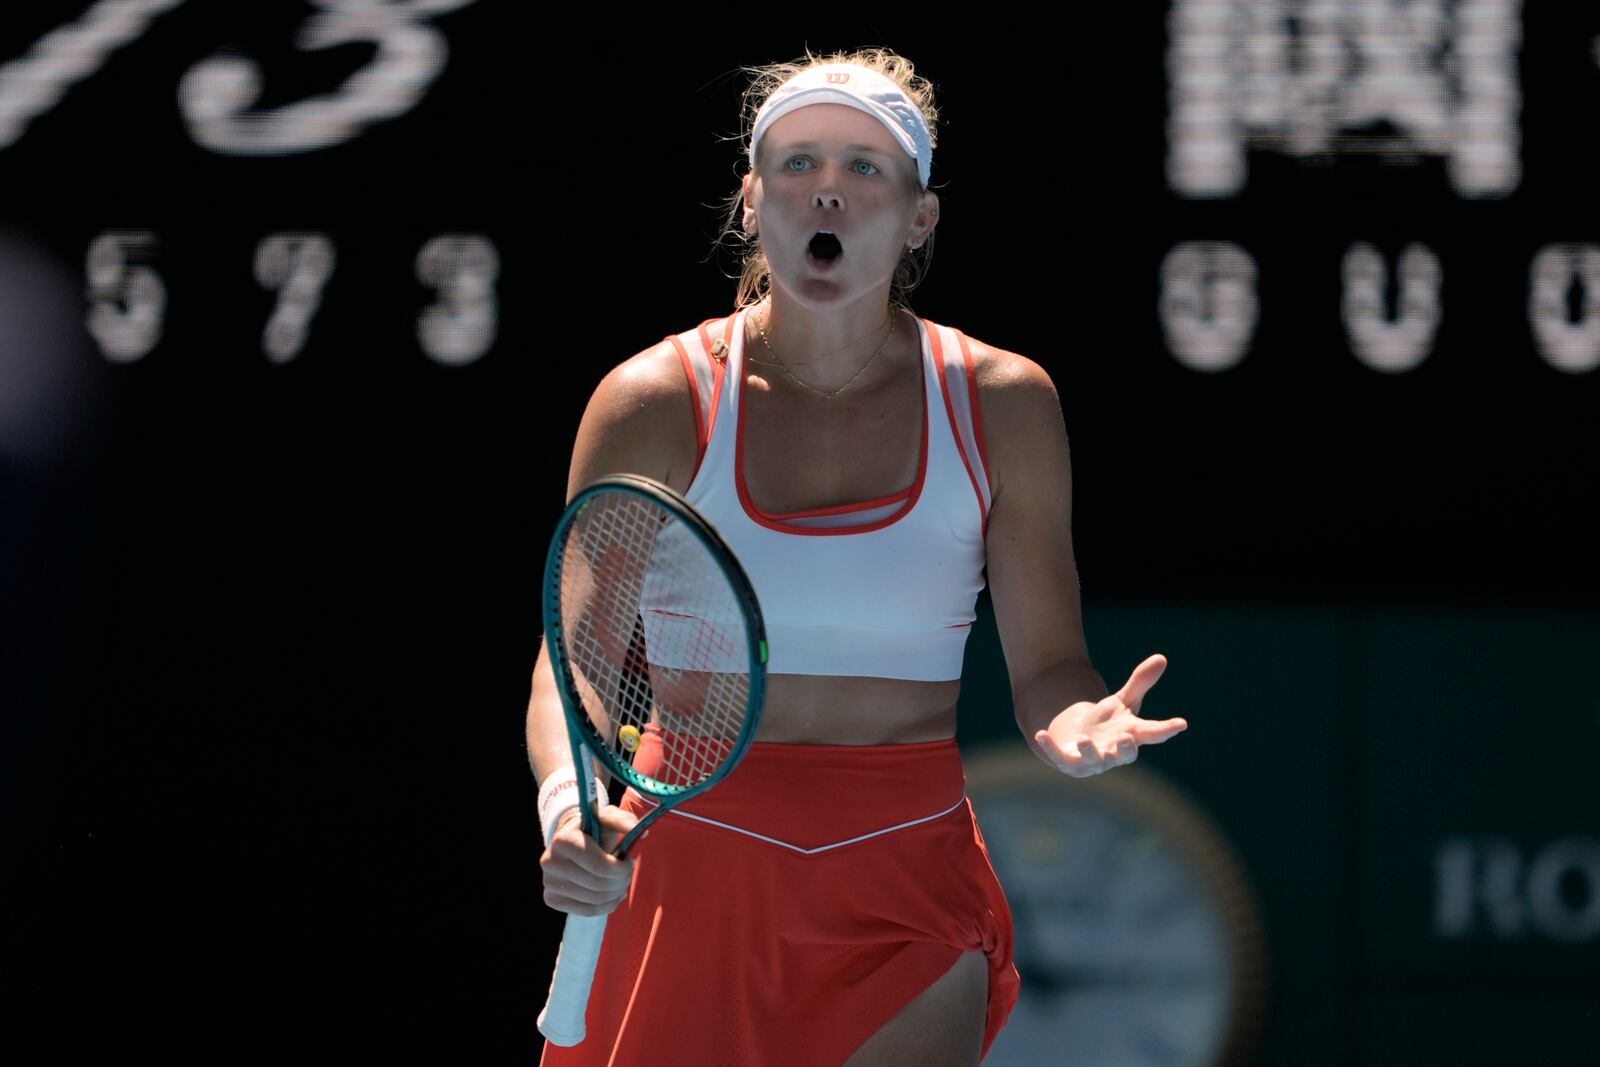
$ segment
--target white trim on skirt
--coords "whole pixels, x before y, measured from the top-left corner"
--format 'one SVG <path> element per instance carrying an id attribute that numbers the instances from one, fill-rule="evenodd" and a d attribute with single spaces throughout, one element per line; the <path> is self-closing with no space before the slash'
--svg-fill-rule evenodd
<path id="1" fill-rule="evenodd" d="M 967 801 L 965 794 L 956 804 L 938 813 L 841 841 L 809 848 L 799 846 L 737 826 L 676 809 L 668 809 L 665 815 L 678 816 L 745 835 L 772 844 L 778 845 L 804 855 L 812 855 L 839 848 L 938 819 L 953 812 Z M 652 808 L 659 806 L 631 788 L 627 791 Z"/>

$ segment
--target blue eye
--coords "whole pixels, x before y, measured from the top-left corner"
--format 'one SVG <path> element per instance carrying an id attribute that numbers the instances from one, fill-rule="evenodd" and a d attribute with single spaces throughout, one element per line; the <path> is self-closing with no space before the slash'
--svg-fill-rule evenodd
<path id="1" fill-rule="evenodd" d="M 794 156 L 785 161 L 784 168 L 789 171 L 798 172 L 798 168 L 794 167 L 793 164 L 798 163 L 804 163 L 808 162 L 805 157 L 799 156 Z"/>
<path id="2" fill-rule="evenodd" d="M 879 170 L 875 163 L 865 160 L 858 160 L 855 166 L 864 166 L 871 169 L 865 172 L 858 172 L 868 176 L 877 174 Z"/>

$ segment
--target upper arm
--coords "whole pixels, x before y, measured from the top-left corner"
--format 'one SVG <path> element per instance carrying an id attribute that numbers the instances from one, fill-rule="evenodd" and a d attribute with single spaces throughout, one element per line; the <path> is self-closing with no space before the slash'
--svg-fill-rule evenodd
<path id="1" fill-rule="evenodd" d="M 584 412 L 575 441 L 569 473 L 567 499 L 598 478 L 617 473 L 639 474 L 660 481 L 681 493 L 689 487 L 696 455 L 694 401 L 676 349 L 666 341 L 640 352 L 612 369 L 595 389 Z"/>
<path id="2" fill-rule="evenodd" d="M 986 431 L 992 498 L 986 545 L 989 589 L 1013 689 L 1019 689 L 1040 671 L 1067 658 L 1089 659 L 1082 619 L 1078 578 L 1071 538 L 1071 477 L 1069 449 L 1058 396 L 1049 375 L 1031 359 L 990 347 L 976 368 L 981 412 Z"/>
<path id="3" fill-rule="evenodd" d="M 654 478 L 681 492 L 687 489 L 696 459 L 696 437 L 693 398 L 680 360 L 671 342 L 663 342 L 639 353 L 613 368 L 595 389 L 584 411 L 572 451 L 566 499 L 570 501 L 583 487 L 608 474 L 629 473 Z M 571 759 L 546 643 L 542 639 L 535 665 L 526 722 L 528 748 L 538 781 Z"/>

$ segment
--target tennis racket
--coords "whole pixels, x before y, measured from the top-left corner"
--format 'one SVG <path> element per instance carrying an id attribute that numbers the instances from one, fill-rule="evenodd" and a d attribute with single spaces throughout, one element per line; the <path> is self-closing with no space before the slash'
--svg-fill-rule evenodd
<path id="1" fill-rule="evenodd" d="M 605 771 L 657 803 L 619 843 L 613 853 L 620 858 L 663 812 L 719 783 L 744 755 L 756 731 L 765 689 L 766 641 L 758 602 L 743 569 L 716 531 L 678 493 L 645 477 L 621 475 L 604 478 L 580 490 L 562 515 L 548 552 L 543 591 L 543 623 L 553 672 L 565 712 L 580 789 L 583 830 L 602 841 L 593 802 L 591 753 Z M 568 915 L 546 1006 L 537 1019 L 540 1032 L 556 1045 L 573 1046 L 584 1039 L 586 1008 L 608 917 Z M 632 764 L 647 731 L 660 750 L 637 771 Z"/>

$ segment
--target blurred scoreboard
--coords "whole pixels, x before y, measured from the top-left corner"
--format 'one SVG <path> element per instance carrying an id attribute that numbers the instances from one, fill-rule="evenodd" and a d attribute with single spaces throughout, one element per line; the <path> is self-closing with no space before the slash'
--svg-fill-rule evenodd
<path id="1" fill-rule="evenodd" d="M 43 410 L 87 411 L 86 395 L 126 404 L 171 428 L 209 419 L 226 449 L 262 450 L 272 427 L 308 415 L 305 449 L 338 453 L 350 432 L 409 470 L 427 460 L 489 486 L 512 474 L 555 499 L 582 400 L 609 365 L 730 305 L 732 260 L 714 247 L 718 204 L 736 189 L 739 65 L 876 42 L 904 51 L 940 89 L 943 120 L 934 174 L 944 207 L 933 271 L 916 300 L 920 313 L 1040 361 L 1059 385 L 1074 453 L 1076 533 L 1089 594 L 1272 595 L 1593 603 L 1591 499 L 1600 464 L 1593 424 L 1600 362 L 1600 233 L 1592 219 L 1600 14 L 1588 6 L 1503 0 L 1191 0 L 1075 10 L 1059 32 L 1015 19 L 976 20 L 954 36 L 907 19 L 795 30 L 743 25 L 739 42 L 677 50 L 671 40 L 726 40 L 718 17 L 638 17 L 620 31 L 599 13 L 573 12 L 575 39 L 515 33 L 516 5 L 496 0 L 292 0 L 248 7 L 167 0 L 99 0 L 8 11 L 0 44 L 0 161 L 11 262 L 43 255 L 69 294 L 56 339 L 72 354 L 3 356 Z M 419 418 L 438 431 L 426 448 L 409 433 Z M 969 58 L 1007 56 L 1002 77 Z M 357 399 L 379 388 L 392 400 L 378 409 Z M 563 41 L 605 39 L 599 54 Z"/>
<path id="2" fill-rule="evenodd" d="M 1108 679 L 1157 647 L 1174 655 L 1163 697 L 1200 728 L 1150 760 L 1191 785 L 1245 856 L 1269 903 L 1287 1063 L 1494 1059 L 1515 1040 L 1498 1013 L 1518 997 L 1562 1047 L 1591 1030 L 1597 863 L 1591 823 L 1596 710 L 1585 658 L 1600 592 L 1594 496 L 1600 469 L 1600 224 L 1595 219 L 1600 6 L 1545 0 L 1194 0 L 1013 12 L 762 26 L 746 14 L 572 10 L 536 33 L 512 0 L 76 0 L 8 7 L 0 26 L 0 674 L 17 677 L 0 781 L 0 837 L 42 871 L 30 987 L 79 1005 L 81 947 L 126 1026 L 166 1026 L 136 998 L 146 958 L 178 958 L 192 976 L 289 973 L 344 1010 L 339 974 L 306 975 L 305 955 L 330 939 L 361 960 L 376 1019 L 436 1010 L 438 975 L 465 975 L 514 1041 L 531 1037 L 521 989 L 542 991 L 560 930 L 526 909 L 529 779 L 517 745 L 543 540 L 560 509 L 571 441 L 588 391 L 617 361 L 731 306 L 735 262 L 715 245 L 719 206 L 737 189 L 741 66 L 875 43 L 907 53 L 940 91 L 938 247 L 916 311 L 1042 363 L 1058 385 L 1073 455 L 1073 536 L 1095 655 Z M 962 741 L 1010 737 L 1003 660 L 990 627 L 969 646 Z M 1514 737 L 1513 752 L 1484 751 L 1484 729 Z"/>

